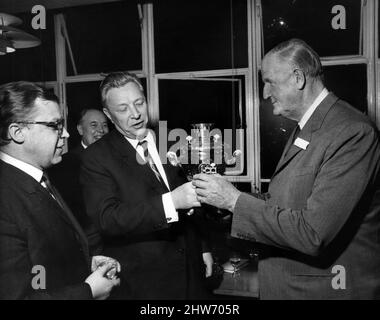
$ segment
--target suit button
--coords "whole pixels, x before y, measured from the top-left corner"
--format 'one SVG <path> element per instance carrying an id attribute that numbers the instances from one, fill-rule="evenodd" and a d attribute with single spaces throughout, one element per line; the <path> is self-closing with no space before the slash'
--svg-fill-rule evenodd
<path id="1" fill-rule="evenodd" d="M 183 248 L 179 248 L 177 251 L 182 254 L 184 253 L 184 249 Z"/>

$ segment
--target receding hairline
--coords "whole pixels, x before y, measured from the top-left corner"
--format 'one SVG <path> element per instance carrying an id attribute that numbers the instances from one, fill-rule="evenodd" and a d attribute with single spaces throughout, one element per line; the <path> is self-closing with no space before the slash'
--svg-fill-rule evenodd
<path id="1" fill-rule="evenodd" d="M 274 55 L 280 59 L 279 61 L 287 63 L 290 67 L 301 69 L 306 75 L 316 79 L 323 80 L 323 69 L 321 61 L 319 56 L 315 50 L 303 40 L 295 38 L 282 42 L 270 50 L 266 55 L 267 56 Z"/>
<path id="2" fill-rule="evenodd" d="M 93 112 L 98 113 L 103 116 L 106 121 L 107 119 L 107 118 L 103 111 L 102 111 L 98 109 L 92 108 L 88 108 L 90 109 L 86 109 L 82 110 L 81 115 L 80 113 L 80 118 L 78 122 L 78 124 L 81 124 L 86 116 L 90 113 Z"/>
<path id="3" fill-rule="evenodd" d="M 113 72 L 106 76 L 103 80 L 100 85 L 100 90 L 102 103 L 104 108 L 108 108 L 106 101 L 108 93 L 111 89 L 115 89 L 123 87 L 129 83 L 135 83 L 141 92 L 144 94 L 144 89 L 142 84 L 136 74 L 128 72 Z"/>
<path id="4" fill-rule="evenodd" d="M 107 88 L 106 92 L 104 93 L 104 97 L 102 97 L 103 107 L 104 108 L 108 109 L 108 106 L 106 102 L 108 98 L 108 96 L 111 90 L 116 89 L 121 89 L 131 84 L 133 84 L 137 87 L 140 92 L 144 97 L 145 99 L 145 95 L 144 90 L 141 84 L 136 82 L 132 80 L 120 86 L 115 87 L 111 87 Z"/>

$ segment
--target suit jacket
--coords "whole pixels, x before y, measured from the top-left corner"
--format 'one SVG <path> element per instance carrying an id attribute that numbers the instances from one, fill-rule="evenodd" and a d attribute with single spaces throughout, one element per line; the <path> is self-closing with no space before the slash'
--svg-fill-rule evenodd
<path id="1" fill-rule="evenodd" d="M 142 165 L 137 162 L 137 153 L 133 147 L 118 131 L 114 130 L 85 150 L 82 163 L 81 179 L 87 213 L 92 216 L 94 223 L 103 235 L 105 254 L 114 257 L 122 264 L 121 279 L 121 285 L 117 298 L 140 299 L 172 299 L 203 298 L 205 294 L 203 282 L 204 278 L 204 267 L 202 259 L 202 250 L 201 237 L 194 215 L 190 217 L 180 214 L 180 222 L 167 224 L 162 201 L 162 194 L 167 192 L 155 176 L 148 164 Z M 168 164 L 163 166 L 172 190 L 186 181 L 185 176 L 176 168 Z"/>
<path id="2" fill-rule="evenodd" d="M 231 235 L 264 244 L 259 266 L 260 297 L 264 299 L 367 299 L 380 298 L 380 193 L 375 194 L 378 186 L 380 151 L 377 128 L 364 115 L 330 93 L 317 108 L 298 136 L 309 143 L 306 147 L 302 148 L 288 142 L 272 178 L 265 200 L 246 194 L 241 195 L 236 204 Z"/>
<path id="3" fill-rule="evenodd" d="M 62 156 L 62 161 L 58 164 L 49 168 L 48 172 L 50 179 L 55 187 L 57 188 L 65 201 L 73 213 L 86 234 L 91 255 L 96 255 L 102 253 L 102 242 L 100 236 L 88 215 L 86 213 L 83 201 L 82 190 L 79 179 L 81 162 L 82 156 L 85 149 L 80 144 Z"/>
<path id="4" fill-rule="evenodd" d="M 91 289 L 84 281 L 90 272 L 87 242 L 83 232 L 73 216 L 63 211 L 57 202 L 41 184 L 24 172 L 0 160 L 0 299 L 92 299 Z M 34 277 L 44 276 L 42 272 L 32 273 L 33 266 L 41 266 L 45 269 L 46 281 L 46 289 L 34 289 L 32 283 Z"/>

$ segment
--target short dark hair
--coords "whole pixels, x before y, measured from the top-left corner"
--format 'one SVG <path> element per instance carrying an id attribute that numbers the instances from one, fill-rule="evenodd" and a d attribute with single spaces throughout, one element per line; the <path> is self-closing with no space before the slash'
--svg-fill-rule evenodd
<path id="1" fill-rule="evenodd" d="M 281 43 L 276 46 L 267 53 L 270 54 L 276 54 L 304 72 L 306 76 L 319 79 L 319 80 L 323 81 L 323 68 L 318 54 L 304 41 L 299 39 L 294 38 L 287 41 Z"/>
<path id="2" fill-rule="evenodd" d="M 119 88 L 125 85 L 130 82 L 134 82 L 139 88 L 144 93 L 144 89 L 139 79 L 135 74 L 128 72 L 121 71 L 119 72 L 113 72 L 107 75 L 103 80 L 100 85 L 100 90 L 103 107 L 107 108 L 106 101 L 106 96 L 109 90 L 113 88 Z"/>
<path id="3" fill-rule="evenodd" d="M 33 112 L 35 105 L 35 100 L 38 98 L 48 101 L 53 101 L 58 103 L 58 99 L 55 94 L 40 86 L 30 82 L 21 81 L 4 84 L 0 86 L 0 147 L 7 144 L 11 141 L 8 137 L 8 131 L 9 125 L 15 122 L 26 120 Z"/>

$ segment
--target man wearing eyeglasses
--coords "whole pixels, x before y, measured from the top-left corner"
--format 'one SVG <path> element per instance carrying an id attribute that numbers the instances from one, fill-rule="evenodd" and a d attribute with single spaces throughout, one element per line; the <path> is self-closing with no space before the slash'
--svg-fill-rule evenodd
<path id="1" fill-rule="evenodd" d="M 65 138 L 70 137 L 63 125 L 63 121 L 56 96 L 35 84 L 27 82 L 15 82 L 0 86 L 0 295 L 0 299 L 105 299 L 110 293 L 113 287 L 120 283 L 115 273 L 120 270 L 120 265 L 113 259 L 100 256 L 94 257 L 90 260 L 87 241 L 83 231 L 65 203 L 46 175 L 46 169 L 60 162 Z M 89 277 L 90 270 L 94 272 Z"/>

